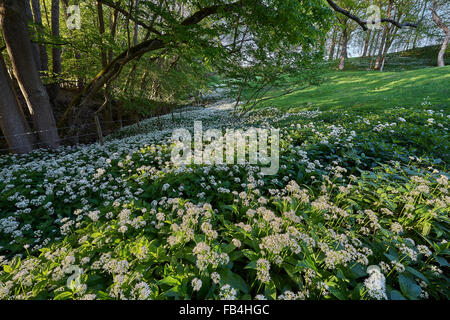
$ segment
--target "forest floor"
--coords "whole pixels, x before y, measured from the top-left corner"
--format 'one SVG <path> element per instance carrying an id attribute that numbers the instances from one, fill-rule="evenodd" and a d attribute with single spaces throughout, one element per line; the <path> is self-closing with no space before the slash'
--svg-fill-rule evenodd
<path id="1" fill-rule="evenodd" d="M 37 151 L 25 156 L 0 156 L 0 267 L 0 299 L 185 299 L 449 299 L 448 271 L 450 221 L 448 214 L 449 205 L 450 120 L 449 93 L 450 67 L 382 73 L 355 71 L 330 74 L 325 84 L 272 100 L 239 120 L 231 115 L 232 104 L 220 103 L 204 108 L 186 108 L 180 113 L 147 120 L 126 128 L 107 138 L 104 143 L 62 148 L 58 152 Z M 203 122 L 203 129 L 222 128 L 276 127 L 280 129 L 280 168 L 275 176 L 263 176 L 258 165 L 199 165 L 177 166 L 171 162 L 172 133 L 175 128 L 192 129 L 195 120 Z"/>

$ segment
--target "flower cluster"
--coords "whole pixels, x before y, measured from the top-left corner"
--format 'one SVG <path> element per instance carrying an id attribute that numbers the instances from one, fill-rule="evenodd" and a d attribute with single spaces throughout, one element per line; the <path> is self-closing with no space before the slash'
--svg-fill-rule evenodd
<path id="1" fill-rule="evenodd" d="M 231 105 L 218 104 L 207 108 L 187 108 L 182 118 L 160 117 L 161 130 L 154 131 L 156 119 L 144 120 L 140 125 L 127 127 L 106 139 L 103 145 L 64 147 L 54 152 L 39 150 L 24 156 L 0 156 L 0 299 L 174 299 L 298 299 L 448 299 L 448 211 L 450 205 L 448 163 L 448 116 L 441 110 L 396 108 L 381 114 L 369 111 L 356 114 L 350 111 L 297 110 L 291 113 L 272 108 L 251 112 L 248 117 L 237 120 L 230 115 Z M 170 136 L 175 125 L 192 129 L 193 120 L 203 120 L 204 129 L 227 126 L 237 128 L 279 126 L 280 130 L 280 170 L 276 176 L 263 176 L 257 164 L 175 166 L 170 160 L 172 143 Z M 67 286 L 67 281 L 78 269 L 77 285 Z"/>

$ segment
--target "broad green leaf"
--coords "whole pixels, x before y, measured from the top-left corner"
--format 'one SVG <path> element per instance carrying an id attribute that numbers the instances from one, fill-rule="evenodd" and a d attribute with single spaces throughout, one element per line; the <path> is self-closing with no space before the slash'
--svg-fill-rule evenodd
<path id="1" fill-rule="evenodd" d="M 73 294 L 72 292 L 66 291 L 64 292 L 63 292 L 54 297 L 54 300 L 67 300 L 71 298 Z"/>
<path id="2" fill-rule="evenodd" d="M 422 291 L 420 287 L 413 279 L 402 274 L 400 274 L 398 278 L 401 290 L 402 293 L 408 298 L 412 300 L 415 300 L 419 298 Z"/>
<path id="3" fill-rule="evenodd" d="M 391 300 L 406 300 L 406 299 L 400 292 L 396 290 L 392 290 L 390 293 Z"/>

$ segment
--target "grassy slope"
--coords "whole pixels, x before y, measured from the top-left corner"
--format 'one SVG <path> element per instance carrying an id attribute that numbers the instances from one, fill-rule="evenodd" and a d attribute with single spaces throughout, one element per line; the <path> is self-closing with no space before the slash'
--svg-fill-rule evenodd
<path id="1" fill-rule="evenodd" d="M 442 105 L 447 108 L 450 104 L 450 66 L 442 68 L 435 68 L 398 72 L 366 72 L 360 71 L 332 72 L 327 75 L 327 80 L 321 85 L 297 91 L 279 98 L 267 101 L 261 106 L 272 106 L 290 110 L 310 104 L 321 109 L 352 108 L 382 108 L 388 105 L 393 107 L 400 106 L 418 106 L 426 99 L 434 105 Z"/>
<path id="2" fill-rule="evenodd" d="M 353 58 L 346 60 L 346 71 L 336 71 L 335 62 L 330 63 L 330 72 L 325 75 L 325 80 L 322 85 L 296 91 L 288 95 L 266 101 L 260 105 L 278 107 L 284 110 L 295 110 L 309 105 L 314 108 L 327 109 L 331 108 L 336 109 L 343 108 L 347 110 L 351 108 L 356 110 L 363 109 L 382 109 L 388 106 L 392 107 L 403 106 L 407 107 L 421 105 L 426 98 L 433 106 L 441 106 L 445 108 L 450 106 L 450 66 L 439 68 L 434 67 L 438 49 L 436 45 L 407 51 L 389 54 L 385 66 L 385 72 L 367 71 L 369 63 L 369 58 Z M 280 92 L 274 91 L 268 96 L 277 96 Z M 450 48 L 447 57 L 447 63 L 450 64 Z"/>
<path id="3" fill-rule="evenodd" d="M 384 70 L 388 72 L 393 71 L 402 71 L 422 69 L 425 68 L 436 67 L 437 63 L 437 56 L 441 46 L 428 46 L 426 47 L 419 48 L 403 51 L 388 54 L 385 65 Z M 346 70 L 352 70 L 367 71 L 368 67 L 373 59 L 369 57 L 363 58 L 351 58 L 346 61 Z M 450 65 L 450 46 L 445 54 L 446 65 Z M 337 69 L 339 61 L 333 61 L 332 65 Z"/>

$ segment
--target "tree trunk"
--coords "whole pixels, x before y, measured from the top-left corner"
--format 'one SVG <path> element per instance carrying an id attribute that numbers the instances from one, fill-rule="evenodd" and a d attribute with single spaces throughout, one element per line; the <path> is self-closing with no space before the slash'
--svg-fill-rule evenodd
<path id="1" fill-rule="evenodd" d="M 117 9 L 114 9 L 114 11 L 110 13 L 109 18 L 110 37 L 114 42 L 116 35 L 118 20 L 118 13 L 119 13 Z M 118 128 L 121 129 L 122 127 L 122 104 L 120 103 L 116 105 L 116 114 L 118 121 Z M 108 64 L 113 60 L 113 52 L 112 48 L 108 48 L 107 56 Z M 113 112 L 111 103 L 110 102 L 111 118 L 112 120 L 113 118 Z M 116 123 L 112 123 L 113 126 Z"/>
<path id="2" fill-rule="evenodd" d="M 338 59 L 340 55 L 341 49 L 341 45 L 340 45 L 342 42 L 342 34 L 340 34 L 339 37 L 337 44 L 339 44 L 336 48 L 335 53 L 335 57 L 334 55 L 333 60 Z"/>
<path id="3" fill-rule="evenodd" d="M 377 33 L 376 38 L 374 33 L 374 38 L 369 51 L 369 56 L 371 57 L 370 61 L 369 70 L 371 70 L 374 62 L 374 58 L 376 50 L 377 47 L 380 40 L 381 32 L 379 31 L 375 32 Z"/>
<path id="4" fill-rule="evenodd" d="M 343 30 L 342 39 L 342 48 L 340 57 L 340 61 L 338 69 L 342 71 L 345 67 L 345 60 L 347 57 L 347 53 L 348 37 L 348 33 L 347 28 L 346 26 Z"/>
<path id="5" fill-rule="evenodd" d="M 372 30 L 368 30 L 366 38 L 364 47 L 362 57 L 366 57 L 367 55 L 370 41 L 372 32 Z"/>
<path id="6" fill-rule="evenodd" d="M 97 13 L 99 25 L 99 33 L 101 37 L 99 38 L 103 39 L 103 36 L 105 32 L 104 18 L 103 11 L 102 3 L 98 1 L 97 2 Z M 105 48 L 102 43 L 101 46 L 101 53 L 102 67 L 105 68 L 107 64 L 107 58 L 105 50 Z"/>
<path id="7" fill-rule="evenodd" d="M 41 13 L 40 5 L 39 0 L 31 0 L 32 7 L 34 18 L 35 23 L 38 25 L 40 30 L 42 30 L 43 29 Z M 39 45 L 40 64 L 38 66 L 40 71 L 43 72 L 48 71 L 48 57 L 46 49 L 47 48 L 43 45 Z"/>
<path id="8" fill-rule="evenodd" d="M 444 58 L 447 47 L 450 40 L 450 34 L 448 31 L 446 35 L 446 36 L 439 52 L 437 61 L 438 63 L 438 67 L 443 67 L 445 66 L 445 62 Z"/>
<path id="9" fill-rule="evenodd" d="M 33 56 L 35 63 L 39 70 L 37 71 L 40 71 L 40 62 L 39 49 L 36 43 L 32 42 L 32 48 Z M 27 1 L 25 2 L 26 10 L 26 14 L 28 23 L 32 23 L 34 22 L 33 15 L 29 1 Z"/>
<path id="10" fill-rule="evenodd" d="M 382 65 L 383 54 L 385 50 L 386 41 L 389 36 L 390 29 L 388 25 L 385 25 L 380 46 L 374 69 L 376 70 L 380 70 Z M 390 18 L 391 16 L 393 4 L 393 0 L 390 0 L 389 3 L 387 13 L 387 18 Z"/>
<path id="11" fill-rule="evenodd" d="M 336 35 L 335 30 L 333 30 L 333 34 L 331 43 L 330 48 L 329 56 L 328 60 L 333 60 L 336 44 Z"/>
<path id="12" fill-rule="evenodd" d="M 445 66 L 445 62 L 444 57 L 450 38 L 450 30 L 448 26 L 444 23 L 442 19 L 437 13 L 437 0 L 434 0 L 432 10 L 432 18 L 436 25 L 440 27 L 444 32 L 445 33 L 445 37 L 438 55 L 437 61 L 438 67 L 443 67 Z"/>
<path id="13" fill-rule="evenodd" d="M 388 51 L 391 45 L 391 41 L 387 41 L 389 42 L 386 42 L 383 53 L 381 58 L 380 69 L 379 67 L 380 72 L 383 72 L 386 58 L 387 54 Z"/>
<path id="14" fill-rule="evenodd" d="M 381 32 L 379 31 L 377 31 L 372 40 L 371 46 L 369 52 L 369 56 L 373 57 L 375 55 L 376 49 L 378 46 L 380 40 L 381 34 Z"/>
<path id="15" fill-rule="evenodd" d="M 417 28 L 415 34 L 412 49 L 415 49 L 416 47 L 420 32 L 421 32 L 421 28 Z M 422 21 L 424 17 L 428 2 L 429 2 L 429 0 L 425 0 L 424 3 L 422 12 L 421 16 L 420 21 Z"/>
<path id="16" fill-rule="evenodd" d="M 396 34 L 399 29 L 393 29 L 395 30 L 390 29 L 388 33 L 388 37 L 386 41 L 383 53 L 381 58 L 380 71 L 382 72 L 384 69 L 384 67 L 387 55 L 395 38 Z"/>
<path id="17" fill-rule="evenodd" d="M 409 49 L 412 37 L 412 36 L 411 34 L 408 38 L 408 39 L 405 43 L 404 48 L 403 46 L 403 51 L 408 51 Z"/>
<path id="18" fill-rule="evenodd" d="M 133 46 L 136 46 L 138 42 L 138 35 L 139 25 L 136 23 L 135 22 L 134 29 L 133 42 Z M 136 0 L 135 3 L 135 13 L 136 19 L 138 16 L 139 4 L 139 0 Z"/>
<path id="19" fill-rule="evenodd" d="M 118 19 L 118 10 L 115 9 L 114 11 L 110 17 L 110 31 L 111 39 L 114 40 L 116 35 Z M 112 48 L 109 48 L 108 51 L 108 63 L 110 63 L 113 59 L 113 52 Z"/>
<path id="20" fill-rule="evenodd" d="M 55 44 L 52 48 L 52 74 L 53 80 L 51 84 L 46 86 L 49 97 L 52 104 L 55 105 L 57 96 L 59 91 L 59 76 L 61 73 L 61 47 Z M 52 35 L 55 39 L 59 38 L 60 34 L 59 19 L 59 13 L 60 9 L 59 0 L 52 0 L 51 5 L 51 23 Z"/>
<path id="21" fill-rule="evenodd" d="M 382 56 L 384 51 L 388 29 L 387 25 L 384 29 L 383 34 L 381 40 L 381 44 L 380 44 L 378 53 L 375 64 L 374 68 L 375 70 L 379 70 L 381 65 Z"/>
<path id="22" fill-rule="evenodd" d="M 52 0 L 51 9 L 52 35 L 56 38 L 60 36 L 59 19 L 60 6 L 59 5 L 59 0 Z M 58 76 L 61 72 L 61 50 L 60 46 L 54 46 L 52 50 L 53 73 Z"/>
<path id="23" fill-rule="evenodd" d="M 104 96 L 105 100 L 103 109 L 103 113 L 106 120 L 106 125 L 109 131 L 112 131 L 113 121 L 112 113 L 111 111 L 110 82 L 106 82 L 104 86 Z M 99 25 L 99 33 L 102 39 L 105 32 L 105 27 L 104 18 L 103 7 L 101 2 L 97 1 L 97 13 Z M 107 52 L 102 42 L 101 47 L 101 54 L 102 68 L 105 69 L 108 63 L 107 56 Z"/>
<path id="24" fill-rule="evenodd" d="M 25 0 L 0 0 L 0 24 L 7 50 L 11 60 L 15 76 L 19 84 L 22 93 L 26 101 L 29 111 L 33 118 L 35 129 L 38 133 L 38 136 L 45 147 L 56 147 L 60 144 L 53 113 L 47 92 L 43 85 L 33 59 L 31 43 L 30 38 L 23 14 L 25 11 Z"/>
<path id="25" fill-rule="evenodd" d="M 27 122 L 10 80 L 2 54 L 0 52 L 0 127 L 8 144 L 10 150 L 14 153 L 27 153 L 33 150 L 33 137 L 30 132 L 30 129 Z"/>
<path id="26" fill-rule="evenodd" d="M 81 75 L 82 73 L 83 72 L 79 70 L 82 69 L 79 67 L 77 77 L 77 87 L 79 91 L 83 90 L 84 85 L 84 81 Z M 63 2 L 63 10 L 66 21 L 69 17 L 69 16 L 67 12 L 68 6 L 68 0 L 62 0 Z M 81 55 L 77 49 L 74 49 L 74 56 L 78 63 L 78 66 L 81 66 L 82 65 L 80 59 L 81 61 Z M 72 34 L 72 30 L 68 30 L 68 31 L 70 35 Z"/>

